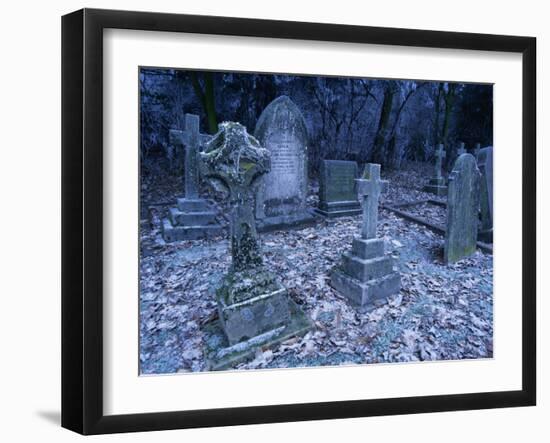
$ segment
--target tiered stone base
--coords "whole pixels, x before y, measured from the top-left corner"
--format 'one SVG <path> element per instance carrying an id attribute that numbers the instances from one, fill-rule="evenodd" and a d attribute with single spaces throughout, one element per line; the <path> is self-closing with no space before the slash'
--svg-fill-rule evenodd
<path id="1" fill-rule="evenodd" d="M 384 299 L 391 295 L 400 292 L 400 275 L 393 270 L 393 259 L 389 256 L 384 255 L 384 239 L 365 239 L 357 238 L 353 240 L 352 251 L 343 254 L 342 264 L 334 269 L 331 274 L 330 285 L 349 300 L 353 305 L 363 312 L 375 307 L 376 302 Z"/>
<path id="2" fill-rule="evenodd" d="M 286 290 L 277 280 L 274 274 L 261 267 L 239 272 L 231 272 L 225 276 L 217 292 L 219 320 L 205 328 L 208 365 L 211 370 L 221 369 L 234 365 L 254 355 L 256 349 L 275 345 L 288 338 L 305 333 L 312 327 L 311 323 L 296 304 L 289 298 Z"/>
<path id="3" fill-rule="evenodd" d="M 424 186 L 423 191 L 428 192 L 434 194 L 438 196 L 447 196 L 448 189 L 445 184 L 445 180 L 442 176 L 441 178 L 432 178 L 427 185 Z"/>
<path id="4" fill-rule="evenodd" d="M 169 217 L 163 220 L 163 237 L 165 241 L 169 242 L 185 240 L 194 240 L 214 237 L 223 234 L 223 228 L 216 220 L 217 212 L 209 201 L 204 199 L 192 199 L 180 198 L 177 203 L 177 207 L 170 209 Z"/>
<path id="5" fill-rule="evenodd" d="M 254 358 L 258 348 L 272 348 L 293 337 L 298 336 L 302 336 L 312 329 L 312 324 L 296 303 L 289 299 L 288 301 L 289 315 L 289 320 L 286 324 L 265 332 L 246 340 L 230 345 L 222 327 L 220 321 L 216 320 L 206 324 L 203 328 L 207 369 L 213 371 L 221 370 L 231 368 L 238 364 Z"/>
<path id="6" fill-rule="evenodd" d="M 318 222 L 318 218 L 312 211 L 304 210 L 288 215 L 274 216 L 256 220 L 256 228 L 258 232 L 270 232 L 278 230 L 291 229 L 298 229 L 313 226 Z"/>
<path id="7" fill-rule="evenodd" d="M 334 218 L 346 216 L 353 216 L 361 214 L 362 210 L 359 201 L 343 201 L 339 202 L 321 202 L 318 208 L 313 210 L 324 217 L 330 218 Z"/>

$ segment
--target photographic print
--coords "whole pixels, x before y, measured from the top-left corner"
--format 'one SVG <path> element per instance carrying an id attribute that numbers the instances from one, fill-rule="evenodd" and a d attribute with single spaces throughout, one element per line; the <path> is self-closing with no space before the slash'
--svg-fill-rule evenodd
<path id="1" fill-rule="evenodd" d="M 209 71 L 141 66 L 139 73 L 140 160 L 139 366 L 141 376 L 225 370 L 285 369 L 329 366 L 493 358 L 493 84 L 406 79 L 386 79 L 285 74 Z"/>

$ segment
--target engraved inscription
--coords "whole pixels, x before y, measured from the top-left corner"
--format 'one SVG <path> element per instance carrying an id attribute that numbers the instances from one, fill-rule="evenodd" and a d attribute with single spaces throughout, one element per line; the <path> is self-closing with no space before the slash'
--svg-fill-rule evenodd
<path id="1" fill-rule="evenodd" d="M 300 190 L 300 181 L 299 177 L 300 171 L 301 159 L 298 153 L 299 146 L 298 141 L 292 133 L 284 132 L 279 133 L 272 133 L 266 142 L 266 147 L 271 151 L 271 171 L 266 177 L 266 193 L 269 199 L 279 199 L 284 200 L 297 195 Z"/>

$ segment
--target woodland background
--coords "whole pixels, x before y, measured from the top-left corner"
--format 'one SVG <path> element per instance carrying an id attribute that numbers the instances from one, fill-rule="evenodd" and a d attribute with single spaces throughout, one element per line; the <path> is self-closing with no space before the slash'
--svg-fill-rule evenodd
<path id="1" fill-rule="evenodd" d="M 321 159 L 338 159 L 380 163 L 385 169 L 401 169 L 404 160 L 431 161 L 436 144 L 444 143 L 448 154 L 445 166 L 447 170 L 461 140 L 470 151 L 477 142 L 484 146 L 492 145 L 493 129 L 493 85 L 409 80 L 382 80 L 362 78 L 324 77 L 270 74 L 192 71 L 142 68 L 140 72 L 140 114 L 141 144 L 140 149 L 142 174 L 181 174 L 183 157 L 182 152 L 176 152 L 169 142 L 169 129 L 183 128 L 185 113 L 199 114 L 202 133 L 216 133 L 218 123 L 226 120 L 241 122 L 251 134 L 262 111 L 272 100 L 281 95 L 288 95 L 300 108 L 306 120 L 310 139 L 309 152 L 310 176 L 315 176 Z"/>

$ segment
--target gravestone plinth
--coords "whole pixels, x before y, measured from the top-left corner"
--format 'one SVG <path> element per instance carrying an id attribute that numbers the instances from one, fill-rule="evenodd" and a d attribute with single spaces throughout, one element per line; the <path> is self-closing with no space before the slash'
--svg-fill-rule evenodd
<path id="1" fill-rule="evenodd" d="M 380 180 L 380 165 L 374 164 L 367 164 L 363 178 L 357 180 L 357 194 L 363 201 L 363 220 L 361 236 L 353 240 L 351 251 L 343 254 L 341 264 L 334 268 L 330 277 L 330 285 L 344 296 L 362 312 L 368 311 L 391 295 L 399 292 L 401 284 L 399 273 L 394 270 L 392 256 L 384 254 L 384 239 L 376 238 L 376 229 L 378 217 L 378 201 L 381 193 L 388 182 Z"/>
<path id="2" fill-rule="evenodd" d="M 198 153 L 201 144 L 210 138 L 199 133 L 199 117 L 191 114 L 185 114 L 185 130 L 170 130 L 170 140 L 176 147 L 185 149 L 184 176 L 184 189 L 185 197 L 178 199 L 176 207 L 170 209 L 167 218 L 163 220 L 162 229 L 164 239 L 168 242 L 184 240 L 194 240 L 218 236 L 223 233 L 223 228 L 217 221 L 217 211 L 214 204 L 210 201 L 199 197 Z"/>
<path id="3" fill-rule="evenodd" d="M 449 188 L 447 204 L 447 225 L 444 252 L 444 260 L 446 264 L 450 264 L 475 253 L 477 240 L 480 193 L 480 184 L 481 176 L 474 156 L 466 153 L 458 157 L 449 176 Z"/>
<path id="4" fill-rule="evenodd" d="M 478 167 L 482 175 L 481 177 L 480 192 L 480 209 L 481 223 L 478 235 L 478 240 L 489 243 L 493 243 L 493 147 L 489 146 L 479 150 L 477 158 Z"/>
<path id="5" fill-rule="evenodd" d="M 219 321 L 205 327 L 208 367 L 214 370 L 229 367 L 254 355 L 259 347 L 272 346 L 292 336 L 305 333 L 311 326 L 310 322 L 289 297 L 286 290 L 275 274 L 263 264 L 254 215 L 254 199 L 260 177 L 270 170 L 270 156 L 268 151 L 238 123 L 226 122 L 220 125 L 219 132 L 207 143 L 205 151 L 200 154 L 200 164 L 201 174 L 213 187 L 226 193 L 230 203 L 230 244 L 232 263 L 229 270 L 216 289 Z"/>
<path id="6" fill-rule="evenodd" d="M 447 195 L 448 188 L 447 188 L 445 179 L 442 175 L 442 164 L 443 160 L 446 156 L 444 148 L 441 143 L 435 153 L 435 172 L 434 176 L 429 180 L 428 184 L 423 187 L 423 192 L 428 192 L 434 194 L 438 196 L 443 196 Z"/>
<path id="7" fill-rule="evenodd" d="M 320 166 L 319 191 L 319 207 L 314 210 L 324 217 L 332 218 L 357 215 L 361 213 L 361 207 L 356 195 L 355 184 L 358 173 L 358 168 L 357 163 L 353 161 L 323 160 Z"/>
<path id="8" fill-rule="evenodd" d="M 308 182 L 307 173 L 307 157 L 308 141 L 307 130 L 304 118 L 298 107 L 286 96 L 281 96 L 276 99 L 265 108 L 257 122 L 254 135 L 261 145 L 271 153 L 271 169 L 260 181 L 256 198 L 255 215 L 257 223 L 257 229 L 261 232 L 300 227 L 310 226 L 316 222 L 316 217 L 306 203 Z"/>

